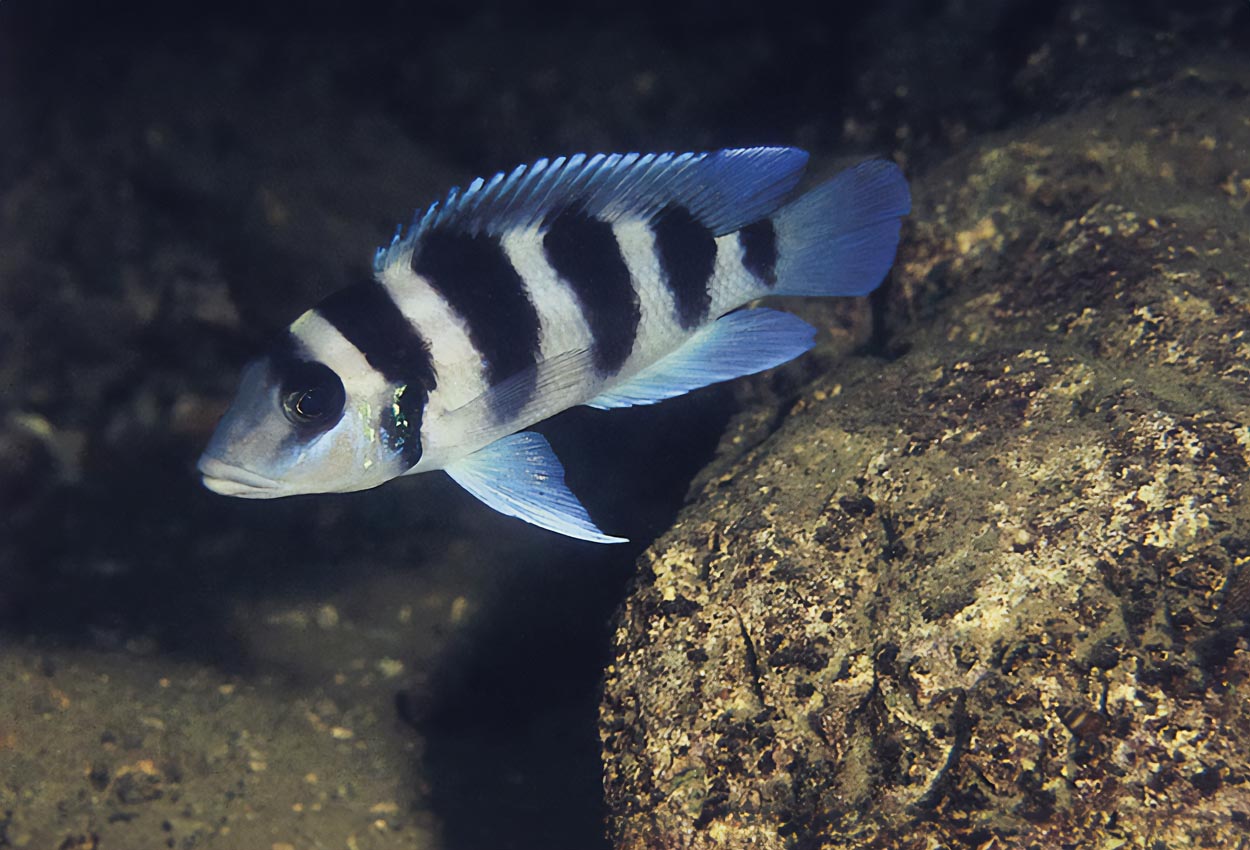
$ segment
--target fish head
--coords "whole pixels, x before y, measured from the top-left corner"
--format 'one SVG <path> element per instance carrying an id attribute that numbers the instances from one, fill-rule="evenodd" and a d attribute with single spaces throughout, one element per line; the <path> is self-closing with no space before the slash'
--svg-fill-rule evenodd
<path id="1" fill-rule="evenodd" d="M 337 369 L 289 345 L 285 349 L 252 361 L 245 369 L 237 392 L 197 465 L 206 487 L 222 495 L 261 499 L 311 493 L 348 492 L 374 487 L 407 471 L 415 463 L 414 448 L 419 456 L 418 414 L 404 418 L 403 390 L 384 383 L 372 371 Z"/>

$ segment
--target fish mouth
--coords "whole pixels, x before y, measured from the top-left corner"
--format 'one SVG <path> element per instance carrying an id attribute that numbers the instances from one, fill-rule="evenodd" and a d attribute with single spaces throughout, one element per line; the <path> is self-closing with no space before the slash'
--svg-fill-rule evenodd
<path id="1" fill-rule="evenodd" d="M 260 499 L 275 498 L 285 495 L 284 485 L 278 481 L 206 455 L 200 458 L 197 468 L 202 475 L 203 486 L 218 494 L 235 497 Z"/>

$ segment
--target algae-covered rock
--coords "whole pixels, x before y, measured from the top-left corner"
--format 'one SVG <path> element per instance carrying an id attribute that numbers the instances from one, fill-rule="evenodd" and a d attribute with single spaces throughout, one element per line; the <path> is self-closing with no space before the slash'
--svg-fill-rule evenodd
<path id="1" fill-rule="evenodd" d="M 916 204 L 887 301 L 898 355 L 891 362 L 852 357 L 807 388 L 785 417 L 758 410 L 741 416 L 679 523 L 650 549 L 619 623 L 600 715 L 607 793 L 618 848 L 857 847 L 1241 847 L 1250 837 L 1250 645 L 1250 515 L 1245 488 L 1250 460 L 1250 227 L 1250 122 L 1229 103 L 1245 103 L 1250 71 L 1198 70 L 974 151 L 915 181 Z"/>

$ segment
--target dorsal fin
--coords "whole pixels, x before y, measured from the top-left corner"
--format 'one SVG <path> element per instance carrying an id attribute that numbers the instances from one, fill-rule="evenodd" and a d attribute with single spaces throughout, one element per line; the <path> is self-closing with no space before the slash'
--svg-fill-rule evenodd
<path id="1" fill-rule="evenodd" d="M 511 229 L 534 226 L 552 213 L 573 207 L 609 222 L 624 217 L 649 218 L 671 203 L 682 206 L 717 235 L 730 232 L 773 213 L 799 181 L 809 156 L 797 148 L 762 147 L 722 150 L 708 153 L 616 154 L 577 155 L 537 161 L 487 179 L 477 177 L 465 190 L 453 189 L 442 203 L 435 203 L 415 219 L 406 235 L 398 231 L 390 245 L 378 250 L 374 263 L 379 272 L 409 256 L 424 234 L 434 229 L 451 228 L 465 233 L 498 235 Z"/>

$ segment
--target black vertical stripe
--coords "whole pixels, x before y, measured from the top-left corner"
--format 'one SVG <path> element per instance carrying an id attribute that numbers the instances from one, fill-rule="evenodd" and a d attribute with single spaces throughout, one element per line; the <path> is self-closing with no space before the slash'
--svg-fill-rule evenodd
<path id="1" fill-rule="evenodd" d="M 474 235 L 452 230 L 434 230 L 425 235 L 413 255 L 412 269 L 429 283 L 464 321 L 472 344 L 483 358 L 487 383 L 492 386 L 517 375 L 528 386 L 499 399 L 508 406 L 494 411 L 502 420 L 517 413 L 532 398 L 536 377 L 535 365 L 540 351 L 540 321 L 537 311 L 527 296 L 522 279 L 508 258 L 499 240 L 489 235 Z"/>
<path id="2" fill-rule="evenodd" d="M 386 289 L 378 283 L 370 281 L 352 285 L 333 293 L 316 306 L 316 312 L 338 330 L 365 357 L 369 364 L 391 382 L 401 386 L 418 385 L 429 391 L 436 387 L 437 380 L 427 344 L 400 310 Z"/>
<path id="3" fill-rule="evenodd" d="M 610 224 L 580 212 L 565 209 L 546 224 L 543 246 L 548 263 L 573 291 L 580 304 L 593 338 L 593 361 L 601 376 L 616 374 L 632 352 L 641 316 L 639 300 L 618 242 Z"/>
<path id="4" fill-rule="evenodd" d="M 670 205 L 660 212 L 652 227 L 655 237 L 660 265 L 675 302 L 678 321 L 684 329 L 694 327 L 706 319 L 711 303 L 709 284 L 715 266 L 716 246 L 712 232 L 695 218 L 685 207 Z"/>
<path id="5" fill-rule="evenodd" d="M 770 289 L 775 287 L 777 281 L 776 276 L 777 248 L 775 228 L 771 219 L 765 218 L 741 228 L 738 232 L 739 243 L 743 251 L 743 265 L 748 271 Z"/>

